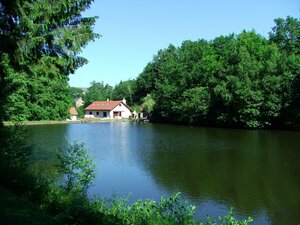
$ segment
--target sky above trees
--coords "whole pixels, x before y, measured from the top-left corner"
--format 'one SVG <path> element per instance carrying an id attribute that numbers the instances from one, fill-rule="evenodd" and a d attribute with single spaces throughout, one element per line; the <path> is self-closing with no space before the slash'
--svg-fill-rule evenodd
<path id="1" fill-rule="evenodd" d="M 93 80 L 100 82 L 100 80 L 113 86 L 123 80 L 134 79 L 142 72 L 148 62 L 152 61 L 153 55 L 157 54 L 158 50 L 166 48 L 170 43 L 179 47 L 184 40 L 195 40 L 202 39 L 211 40 L 221 35 L 227 35 L 231 33 L 240 33 L 243 29 L 248 31 L 253 29 L 258 33 L 266 37 L 274 25 L 274 19 L 279 17 L 285 18 L 289 15 L 299 19 L 300 13 L 298 0 L 247 0 L 243 1 L 235 0 L 224 1 L 220 0 L 208 1 L 199 1 L 195 0 L 179 1 L 164 0 L 140 1 L 136 0 L 115 2 L 107 0 L 100 1 L 96 0 L 84 14 L 88 16 L 99 16 L 95 28 L 95 32 L 101 34 L 101 38 L 90 44 L 84 49 L 81 55 L 89 60 L 89 63 L 76 71 L 70 78 L 69 85 L 77 87 L 88 87 Z"/>

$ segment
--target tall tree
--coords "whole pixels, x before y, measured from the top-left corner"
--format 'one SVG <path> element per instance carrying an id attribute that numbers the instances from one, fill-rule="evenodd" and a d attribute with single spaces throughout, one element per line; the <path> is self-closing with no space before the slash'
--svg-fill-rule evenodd
<path id="1" fill-rule="evenodd" d="M 271 29 L 273 30 L 269 33 L 269 37 L 270 41 L 276 43 L 280 48 L 289 53 L 294 53 L 299 55 L 300 53 L 300 20 L 289 16 L 286 19 L 278 18 L 274 20 L 275 24 L 275 26 Z"/>
<path id="2" fill-rule="evenodd" d="M 71 97 L 73 101 L 74 101 L 79 98 L 84 96 L 84 93 L 82 88 L 74 87 L 70 87 L 69 90 L 70 97 Z"/>
<path id="3" fill-rule="evenodd" d="M 88 89 L 88 91 L 84 97 L 85 105 L 86 106 L 90 104 L 91 102 L 96 101 L 103 101 L 109 99 L 111 99 L 112 95 L 113 87 L 107 84 L 104 84 L 103 80 L 102 82 L 91 81 L 91 85 Z"/>
<path id="4" fill-rule="evenodd" d="M 60 119 L 67 116 L 67 109 L 70 103 L 70 99 L 68 95 L 68 75 L 87 62 L 86 59 L 78 55 L 85 46 L 92 40 L 100 36 L 92 31 L 96 17 L 82 17 L 81 13 L 88 8 L 94 0 L 58 0 L 53 2 L 52 0 L 18 0 L 12 1 L 2 0 L 0 3 L 0 40 L 1 44 L 0 49 L 0 88 L 1 92 L 0 101 L 0 110 L 1 120 L 6 120 L 21 121 L 27 119 Z M 41 109 L 53 112 L 38 114 Z"/>
<path id="5" fill-rule="evenodd" d="M 286 118 L 286 122 L 291 123 L 297 123 L 300 127 L 300 94 L 299 90 L 300 86 L 300 20 L 289 16 L 285 19 L 279 18 L 275 19 L 275 25 L 272 30 L 269 34 L 269 40 L 277 45 L 284 53 L 281 59 L 280 67 L 280 71 L 285 74 L 289 82 L 284 83 L 289 88 L 290 92 L 286 94 L 286 98 L 290 100 L 288 107 L 285 108 L 284 114 Z"/>
<path id="6" fill-rule="evenodd" d="M 128 80 L 126 81 L 122 81 L 114 87 L 112 94 L 112 98 L 115 100 L 120 100 L 124 98 L 126 99 L 127 103 L 127 104 L 132 105 L 134 101 L 134 94 L 136 90 L 136 81 L 134 80 Z"/>

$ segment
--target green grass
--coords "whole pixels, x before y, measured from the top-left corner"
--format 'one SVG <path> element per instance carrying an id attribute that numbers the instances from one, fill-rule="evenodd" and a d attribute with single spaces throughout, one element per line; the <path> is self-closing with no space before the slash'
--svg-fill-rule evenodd
<path id="1" fill-rule="evenodd" d="M 52 124 L 67 123 L 68 121 L 63 120 L 57 121 L 59 120 L 50 121 L 52 120 L 43 120 L 39 121 L 25 121 L 21 123 L 18 124 L 27 125 L 43 124 Z M 12 126 L 16 124 L 17 123 L 15 123 L 11 121 L 5 121 L 3 122 L 5 126 Z"/>
<path id="2" fill-rule="evenodd" d="M 40 125 L 55 124 L 59 124 L 78 123 L 92 123 L 111 122 L 127 122 L 130 120 L 126 119 L 81 119 L 76 121 L 58 120 L 50 120 L 32 121 L 25 121 L 18 124 L 25 125 Z M 9 121 L 5 121 L 3 122 L 4 126 L 12 126 L 16 125 L 16 123 Z"/>

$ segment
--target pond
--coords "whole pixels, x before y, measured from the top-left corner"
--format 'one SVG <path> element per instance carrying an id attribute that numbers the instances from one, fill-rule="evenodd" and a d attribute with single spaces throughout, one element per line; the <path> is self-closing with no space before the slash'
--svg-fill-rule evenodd
<path id="1" fill-rule="evenodd" d="M 226 215 L 231 207 L 233 207 L 235 216 L 240 219 L 250 216 L 254 218 L 253 224 L 300 224 L 300 131 L 246 130 L 196 127 L 155 124 L 138 124 L 122 122 L 110 123 L 50 125 L 29 126 L 30 141 L 42 150 L 38 154 L 40 161 L 40 166 L 49 166 L 46 161 L 51 159 L 56 149 L 62 146 L 67 142 L 79 141 L 85 143 L 97 164 L 95 181 L 89 190 L 89 197 L 97 195 L 110 198 L 114 192 L 124 196 L 131 195 L 130 200 L 151 198 L 158 200 L 161 195 L 167 196 L 179 191 L 192 204 L 197 205 L 196 218 L 203 220 L 209 215 L 214 218 Z"/>

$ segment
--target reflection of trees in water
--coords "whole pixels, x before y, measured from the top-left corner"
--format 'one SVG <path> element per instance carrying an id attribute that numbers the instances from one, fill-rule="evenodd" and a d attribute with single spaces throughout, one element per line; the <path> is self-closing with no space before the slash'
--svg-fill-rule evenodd
<path id="1" fill-rule="evenodd" d="M 43 175 L 52 176 L 55 171 L 55 165 L 57 161 L 56 154 L 58 143 L 62 146 L 65 142 L 64 135 L 61 135 L 63 126 L 54 126 L 50 127 L 44 126 L 12 126 L 10 127 L 4 127 L 0 128 L 0 158 L 1 162 L 0 164 L 1 184 L 14 189 L 22 189 L 27 188 L 26 185 L 31 185 L 34 181 L 34 176 Z"/>
<path id="2" fill-rule="evenodd" d="M 57 164 L 57 150 L 67 145 L 67 141 L 66 136 L 67 125 L 63 124 L 61 125 L 53 125 L 31 126 L 28 127 L 28 135 L 30 136 L 29 140 L 34 147 L 33 155 L 33 159 L 30 167 L 31 171 L 35 174 L 40 174 L 45 172 L 51 174 L 55 172 L 55 164 Z"/>
<path id="3" fill-rule="evenodd" d="M 0 175 L 0 184 L 17 190 L 27 188 L 26 185 L 30 183 L 29 178 L 27 175 L 28 171 L 28 167 L 31 159 L 32 153 L 32 147 L 26 142 L 27 138 L 27 134 L 26 127 L 18 126 L 13 126 L 11 127 L 1 127 L 0 130 Z"/>
<path id="4" fill-rule="evenodd" d="M 152 146 L 146 147 L 140 155 L 144 162 L 144 167 L 149 170 L 158 183 L 169 190 L 178 190 L 193 199 L 211 199 L 215 201 L 226 202 L 229 206 L 233 206 L 242 213 L 249 214 L 254 214 L 266 210 L 272 218 L 273 223 L 284 223 L 288 221 L 295 222 L 299 217 L 297 211 L 300 206 L 299 179 L 299 155 L 295 149 L 299 149 L 299 133 L 271 131 L 252 131 L 221 129 L 163 126 L 154 126 L 151 132 L 152 140 Z"/>
<path id="5" fill-rule="evenodd" d="M 11 164 L 10 165 L 10 166 L 15 167 L 20 167 L 24 168 L 28 163 L 29 157 L 31 154 L 31 150 L 30 146 L 26 142 L 27 134 L 26 129 L 25 127 L 17 126 L 12 126 L 10 127 L 4 127 L 0 128 L 0 138 L 1 158 L 5 159 L 4 161 Z"/>

